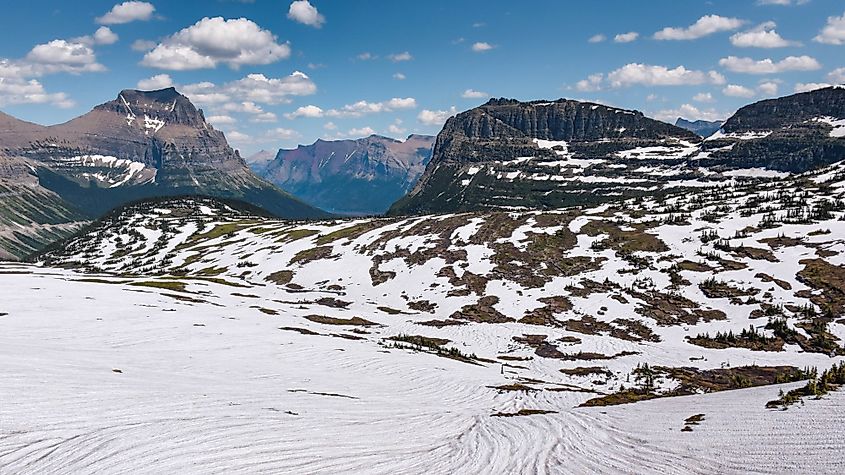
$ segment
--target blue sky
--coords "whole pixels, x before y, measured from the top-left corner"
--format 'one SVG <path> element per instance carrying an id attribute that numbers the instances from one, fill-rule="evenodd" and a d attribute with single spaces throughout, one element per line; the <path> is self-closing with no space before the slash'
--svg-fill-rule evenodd
<path id="1" fill-rule="evenodd" d="M 6 4 L 2 21 L 4 40 L 0 45 L 0 110 L 44 125 L 66 121 L 113 97 L 123 88 L 175 86 L 205 110 L 206 115 L 244 154 L 333 138 L 353 137 L 376 133 L 397 137 L 413 133 L 437 133 L 448 115 L 477 106 L 491 96 L 526 100 L 568 97 L 636 109 L 663 120 L 725 118 L 745 103 L 845 80 L 845 5 L 841 0 L 583 1 L 426 0 L 195 0 L 142 2 L 31 0 Z"/>

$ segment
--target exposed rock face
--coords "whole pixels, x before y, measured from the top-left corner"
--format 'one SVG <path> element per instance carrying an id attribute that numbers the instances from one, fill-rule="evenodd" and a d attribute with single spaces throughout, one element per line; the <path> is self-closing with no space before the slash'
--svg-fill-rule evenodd
<path id="1" fill-rule="evenodd" d="M 292 150 L 280 150 L 273 161 L 265 165 L 253 165 L 253 169 L 262 176 L 306 202 L 325 210 L 340 214 L 363 215 L 382 214 L 398 199 L 407 193 L 416 184 L 431 156 L 434 137 L 417 135 L 412 135 L 403 141 L 374 135 L 363 139 L 331 141 L 319 140 L 313 144 Z"/>
<path id="2" fill-rule="evenodd" d="M 724 122 L 722 121 L 707 121 L 703 120 L 689 121 L 682 118 L 678 118 L 675 124 L 676 126 L 693 132 L 702 137 L 708 137 L 719 130 L 722 126 Z"/>
<path id="3" fill-rule="evenodd" d="M 150 92 L 124 90 L 113 100 L 95 107 L 91 112 L 63 124 L 45 127 L 17 120 L 7 115 L 0 115 L 0 148 L 7 156 L 24 158 L 30 166 L 29 172 L 37 174 L 39 186 L 50 191 L 84 216 L 93 218 L 130 201 L 152 197 L 182 195 L 203 195 L 245 201 L 280 217 L 301 218 L 325 216 L 323 212 L 301 202 L 253 174 L 236 151 L 229 146 L 224 135 L 206 122 L 202 112 L 173 88 Z"/>
<path id="4" fill-rule="evenodd" d="M 845 159 L 845 87 L 837 86 L 759 102 L 743 107 L 723 125 L 722 131 L 709 138 L 705 144 L 705 149 L 711 152 L 714 163 L 724 163 L 739 167 L 760 167 L 789 172 L 803 172 Z"/>
<path id="5" fill-rule="evenodd" d="M 586 188 L 570 178 L 595 165 L 593 172 L 621 152 L 649 147 L 664 147 L 666 156 L 678 152 L 678 160 L 701 139 L 689 131 L 645 117 L 643 113 L 570 100 L 522 102 L 506 99 L 495 99 L 482 106 L 449 119 L 437 139 L 432 159 L 419 183 L 410 194 L 391 207 L 391 214 L 461 211 L 495 208 L 549 208 L 582 203 L 585 193 L 600 201 L 603 192 L 594 193 L 595 182 Z M 614 182 L 608 178 L 599 181 L 608 184 Z"/>

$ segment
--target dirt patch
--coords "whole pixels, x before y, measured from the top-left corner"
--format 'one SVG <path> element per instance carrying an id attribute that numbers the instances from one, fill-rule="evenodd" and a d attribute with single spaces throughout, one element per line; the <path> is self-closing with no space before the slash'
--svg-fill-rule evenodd
<path id="1" fill-rule="evenodd" d="M 555 317 L 555 315 L 572 310 L 573 306 L 571 302 L 567 297 L 561 296 L 554 296 L 541 298 L 537 301 L 546 304 L 545 306 L 529 311 L 519 320 L 520 323 L 545 326 L 560 326 L 560 322 Z"/>
<path id="2" fill-rule="evenodd" d="M 763 273 L 759 273 L 755 275 L 755 277 L 766 283 L 774 283 L 784 290 L 792 290 L 792 285 L 788 282 L 773 277 L 767 274 Z"/>
<path id="3" fill-rule="evenodd" d="M 613 373 L 606 369 L 602 367 L 593 366 L 591 367 L 579 367 L 571 369 L 561 369 L 560 372 L 566 375 L 571 376 L 580 376 L 584 377 L 589 376 L 601 376 L 610 377 Z"/>
<path id="4" fill-rule="evenodd" d="M 331 317 L 319 315 L 310 315 L 303 318 L 313 322 L 327 325 L 350 326 L 374 326 L 378 324 L 359 317 L 353 317 L 349 319 Z"/>
<path id="5" fill-rule="evenodd" d="M 271 282 L 276 284 L 282 286 L 289 284 L 293 279 L 294 275 L 292 271 L 288 270 L 283 270 L 271 274 L 266 277 L 265 281 Z"/>
<path id="6" fill-rule="evenodd" d="M 477 323 L 505 323 L 514 321 L 513 319 L 506 316 L 494 308 L 493 306 L 499 302 L 499 298 L 495 296 L 485 296 L 480 299 L 474 304 L 464 306 L 461 310 L 457 311 L 450 316 L 451 319 L 469 321 Z"/>
<path id="7" fill-rule="evenodd" d="M 845 267 L 833 265 L 822 259 L 809 259 L 800 261 L 805 267 L 797 275 L 798 280 L 815 290 L 819 290 L 822 292 L 810 294 L 807 298 L 826 312 L 835 317 L 845 316 Z"/>
<path id="8" fill-rule="evenodd" d="M 508 413 L 500 412 L 492 414 L 492 417 L 516 417 L 536 415 L 550 414 L 557 413 L 557 411 L 546 410 L 532 409 L 521 409 L 515 413 Z"/>
<path id="9" fill-rule="evenodd" d="M 333 248 L 330 246 L 322 246 L 301 251 L 294 255 L 290 262 L 291 265 L 297 264 L 302 265 L 306 264 L 309 262 L 337 257 L 332 255 Z"/>

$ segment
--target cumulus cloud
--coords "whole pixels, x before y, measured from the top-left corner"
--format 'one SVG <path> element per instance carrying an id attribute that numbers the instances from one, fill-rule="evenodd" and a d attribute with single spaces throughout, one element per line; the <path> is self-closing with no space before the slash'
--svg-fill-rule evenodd
<path id="1" fill-rule="evenodd" d="M 481 99 L 489 97 L 489 94 L 485 92 L 479 91 L 472 89 L 467 89 L 462 93 L 461 97 L 467 99 Z"/>
<path id="2" fill-rule="evenodd" d="M 690 120 L 699 120 L 714 121 L 723 120 L 728 114 L 720 113 L 713 109 L 702 110 L 690 104 L 684 104 L 676 109 L 666 109 L 658 111 L 653 115 L 656 119 L 671 123 L 674 123 L 677 118 L 681 117 Z"/>
<path id="3" fill-rule="evenodd" d="M 346 105 L 338 109 L 331 109 L 325 112 L 326 117 L 345 118 L 356 118 L 371 114 L 390 112 L 401 110 L 413 109 L 417 107 L 417 101 L 413 98 L 410 97 L 406 98 L 395 98 L 381 102 L 377 102 L 359 101 L 355 103 Z"/>
<path id="4" fill-rule="evenodd" d="M 389 55 L 388 58 L 390 61 L 397 62 L 401 62 L 413 60 L 413 56 L 407 51 L 403 52 Z"/>
<path id="5" fill-rule="evenodd" d="M 794 46 L 800 46 L 800 43 L 786 40 L 779 35 L 775 29 L 777 24 L 774 22 L 766 22 L 748 31 L 737 33 L 731 36 L 730 41 L 735 47 L 780 48 Z"/>
<path id="6" fill-rule="evenodd" d="M 273 105 L 288 103 L 291 96 L 303 96 L 312 95 L 317 91 L 317 87 L 306 74 L 297 71 L 288 76 L 280 78 L 269 78 L 262 74 L 250 74 L 239 80 L 229 82 L 219 86 L 210 82 L 191 84 L 183 87 L 183 92 L 196 103 L 210 105 L 233 101 L 246 101 Z"/>
<path id="7" fill-rule="evenodd" d="M 671 69 L 665 66 L 631 63 L 608 74 L 607 79 L 611 86 L 615 88 L 635 85 L 656 86 L 681 86 L 707 84 L 722 84 L 726 82 L 724 77 L 716 71 L 705 71 L 691 70 L 681 66 Z"/>
<path id="8" fill-rule="evenodd" d="M 119 36 L 108 27 L 104 26 L 98 28 L 93 35 L 74 38 L 71 42 L 84 44 L 89 46 L 98 45 L 108 45 L 116 43 L 119 40 Z"/>
<path id="9" fill-rule="evenodd" d="M 151 3 L 139 1 L 127 1 L 116 5 L 106 14 L 96 19 L 98 23 L 105 25 L 125 24 L 135 21 L 147 21 L 151 19 L 155 11 L 155 7 Z"/>
<path id="10" fill-rule="evenodd" d="M 285 114 L 286 118 L 291 120 L 296 119 L 301 117 L 306 118 L 320 118 L 324 116 L 324 111 L 319 107 L 312 105 L 306 105 L 308 106 L 299 107 L 293 112 Z"/>
<path id="11" fill-rule="evenodd" d="M 596 34 L 588 39 L 589 44 L 590 43 L 600 43 L 606 41 L 607 37 L 603 34 Z"/>
<path id="12" fill-rule="evenodd" d="M 714 101 L 712 94 L 708 92 L 709 93 L 700 93 L 696 94 L 693 98 L 693 101 L 704 103 L 708 103 Z"/>
<path id="13" fill-rule="evenodd" d="M 134 51 L 146 53 L 154 49 L 158 44 L 157 42 L 149 40 L 138 39 L 134 41 L 131 45 L 131 49 Z"/>
<path id="14" fill-rule="evenodd" d="M 404 80 L 406 79 L 406 75 L 402 73 L 395 73 L 392 77 L 397 80 Z"/>
<path id="15" fill-rule="evenodd" d="M 779 61 L 774 61 L 771 59 L 755 60 L 751 58 L 730 56 L 719 61 L 720 65 L 733 72 L 751 74 L 775 74 L 790 71 L 809 71 L 821 69 L 820 63 L 814 58 L 805 55 L 803 56 L 791 56 Z"/>
<path id="16" fill-rule="evenodd" d="M 155 90 L 164 89 L 170 87 L 174 85 L 172 78 L 166 74 L 160 74 L 151 77 L 147 79 L 140 80 L 137 85 L 138 89 L 143 90 Z"/>
<path id="17" fill-rule="evenodd" d="M 809 2 L 811 0 L 757 0 L 757 5 L 777 5 L 781 6 L 798 5 L 803 5 Z"/>
<path id="18" fill-rule="evenodd" d="M 366 61 L 378 59 L 376 55 L 375 57 L 372 53 L 368 52 L 364 52 L 357 55 L 356 58 L 357 59 L 361 61 Z"/>
<path id="19" fill-rule="evenodd" d="M 98 63 L 93 49 L 88 45 L 82 43 L 69 41 L 61 39 L 57 39 L 44 44 L 36 45 L 27 55 L 21 67 L 30 70 L 32 75 L 40 75 L 61 72 L 76 74 L 86 72 L 99 72 L 107 70 L 104 66 Z"/>
<path id="20" fill-rule="evenodd" d="M 617 34 L 614 38 L 614 42 L 619 43 L 629 43 L 637 40 L 639 36 L 639 32 L 629 32 L 627 33 Z"/>
<path id="21" fill-rule="evenodd" d="M 820 43 L 835 45 L 841 45 L 845 44 L 845 13 L 841 16 L 834 16 L 828 17 L 826 26 L 821 31 L 813 40 Z"/>
<path id="22" fill-rule="evenodd" d="M 26 104 L 50 104 L 62 108 L 68 108 L 72 107 L 76 104 L 63 92 L 55 93 L 48 93 L 40 82 L 35 79 L 26 80 L 21 78 L 7 77 L 3 76 L 3 63 L 0 61 L 0 107 L 4 107 L 9 105 Z"/>
<path id="23" fill-rule="evenodd" d="M 779 84 L 775 82 L 771 81 L 764 81 L 759 84 L 757 88 L 760 93 L 765 96 L 777 96 L 779 89 Z"/>
<path id="24" fill-rule="evenodd" d="M 366 127 L 350 129 L 347 133 L 348 136 L 353 137 L 366 137 L 377 134 L 373 128 L 366 126 Z"/>
<path id="25" fill-rule="evenodd" d="M 735 97 L 750 98 L 756 95 L 755 91 L 742 85 L 728 84 L 722 91 L 725 96 Z"/>
<path id="26" fill-rule="evenodd" d="M 238 103 L 228 103 L 223 106 L 223 110 L 229 112 L 235 112 L 251 115 L 250 121 L 258 123 L 269 122 L 277 122 L 277 117 L 274 113 L 265 111 L 261 106 L 249 101 Z"/>
<path id="27" fill-rule="evenodd" d="M 794 92 L 797 93 L 809 92 L 815 90 L 827 88 L 833 85 L 826 83 L 797 83 L 794 88 Z"/>
<path id="28" fill-rule="evenodd" d="M 471 48 L 473 52 L 475 52 L 479 53 L 489 51 L 495 48 L 495 46 L 489 43 L 485 42 L 477 42 L 473 44 Z"/>
<path id="29" fill-rule="evenodd" d="M 668 27 L 654 34 L 654 38 L 658 40 L 695 40 L 719 32 L 736 30 L 742 26 L 745 22 L 736 18 L 723 17 L 718 15 L 708 15 L 700 18 L 692 25 L 686 28 L 674 27 Z"/>
<path id="30" fill-rule="evenodd" d="M 598 73 L 591 75 L 586 79 L 578 81 L 575 86 L 578 91 L 583 92 L 592 92 L 601 90 L 602 86 L 602 82 L 604 78 L 603 74 Z"/>
<path id="31" fill-rule="evenodd" d="M 325 17 L 307 0 L 298 0 L 291 3 L 287 17 L 292 20 L 305 25 L 311 26 L 315 28 L 321 28 L 325 22 Z"/>
<path id="32" fill-rule="evenodd" d="M 289 129 L 283 128 L 275 128 L 267 131 L 264 135 L 265 138 L 269 140 L 289 140 L 294 139 L 300 137 L 300 135 L 297 131 Z"/>
<path id="33" fill-rule="evenodd" d="M 388 127 L 388 132 L 395 135 L 401 135 L 406 133 L 408 129 L 401 127 L 403 121 L 400 119 L 396 119 L 393 124 Z"/>
<path id="34" fill-rule="evenodd" d="M 418 121 L 427 126 L 441 126 L 451 117 L 457 114 L 457 109 L 453 106 L 448 110 L 430 110 L 426 109 L 421 111 L 417 116 Z"/>
<path id="35" fill-rule="evenodd" d="M 841 67 L 843 68 L 838 68 L 832 71 L 827 75 L 827 79 L 832 83 L 841 84 L 845 83 L 845 67 Z"/>
<path id="36" fill-rule="evenodd" d="M 232 117 L 228 115 L 215 115 L 207 118 L 207 122 L 208 122 L 215 126 L 219 126 L 232 125 L 238 122 Z"/>
<path id="37" fill-rule="evenodd" d="M 265 65 L 290 57 L 291 49 L 287 43 L 277 43 L 277 37 L 250 20 L 244 18 L 227 20 L 221 17 L 210 18 L 206 17 L 191 26 L 186 28 L 167 38 L 146 54 L 141 63 L 145 66 L 169 70 L 189 70 L 215 68 L 219 64 L 225 64 L 235 70 L 243 65 Z"/>

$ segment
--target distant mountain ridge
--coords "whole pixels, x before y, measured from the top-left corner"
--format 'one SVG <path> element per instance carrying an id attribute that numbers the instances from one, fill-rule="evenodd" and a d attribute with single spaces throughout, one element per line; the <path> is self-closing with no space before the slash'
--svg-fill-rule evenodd
<path id="1" fill-rule="evenodd" d="M 360 139 L 328 141 L 320 139 L 313 144 L 290 150 L 280 150 L 272 161 L 263 164 L 260 159 L 251 165 L 256 173 L 308 203 L 334 213 L 349 215 L 371 215 L 385 213 L 390 205 L 411 190 L 423 172 L 431 156 L 434 136 L 411 135 L 403 141 L 376 135 Z"/>
<path id="2" fill-rule="evenodd" d="M 675 125 L 677 126 L 693 132 L 702 137 L 708 137 L 719 130 L 724 122 L 722 121 L 712 121 L 700 120 L 690 121 L 683 118 L 677 118 Z"/>
<path id="3" fill-rule="evenodd" d="M 199 195 L 241 200 L 260 207 L 277 216 L 291 218 L 325 217 L 327 213 L 305 204 L 252 173 L 238 153 L 229 146 L 223 133 L 214 129 L 190 100 L 172 88 L 155 91 L 123 90 L 115 99 L 94 107 L 92 111 L 65 123 L 47 127 L 18 120 L 5 114 L 0 115 L 0 147 L 6 157 L 24 159 L 28 165 L 27 173 L 37 177 L 38 186 L 56 195 L 79 216 L 91 219 L 125 203 L 145 198 L 175 195 Z M 37 241 L 27 247 L 38 247 Z"/>

